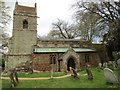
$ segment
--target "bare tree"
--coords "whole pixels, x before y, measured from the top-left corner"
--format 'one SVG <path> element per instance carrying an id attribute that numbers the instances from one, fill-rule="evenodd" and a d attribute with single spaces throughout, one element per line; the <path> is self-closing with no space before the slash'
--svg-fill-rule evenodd
<path id="1" fill-rule="evenodd" d="M 98 17 L 98 22 L 95 23 L 102 29 L 99 30 L 101 30 L 100 32 L 104 30 L 103 38 L 105 39 L 103 39 L 106 43 L 107 41 L 108 46 L 111 42 L 115 45 L 113 45 L 113 49 L 117 51 L 120 51 L 120 47 L 119 49 L 120 43 L 120 22 L 119 24 L 120 18 L 119 20 L 120 14 L 120 1 L 116 2 L 104 2 L 100 1 L 96 3 L 92 2 L 85 2 L 81 3 L 81 0 L 78 0 L 73 6 L 75 7 L 76 11 L 76 12 L 78 15 L 82 12 L 89 12 L 98 16 L 99 18 Z"/>
<path id="2" fill-rule="evenodd" d="M 99 28 L 100 29 L 98 25 L 97 24 L 99 16 L 95 15 L 96 14 L 92 14 L 89 12 L 79 12 L 81 13 L 76 13 L 75 16 L 76 19 L 79 27 L 80 33 L 81 31 L 81 36 L 84 40 L 91 41 L 92 42 L 95 37 L 100 37 L 102 33 L 99 32 Z"/>
<path id="3" fill-rule="evenodd" d="M 8 42 L 8 36 L 9 36 L 6 31 L 8 30 L 6 29 L 9 21 L 11 18 L 8 13 L 9 11 L 9 7 L 7 7 L 5 6 L 5 2 L 3 2 L 0 0 L 0 43 L 2 43 L 2 46 L 0 46 L 2 48 L 7 46 Z"/>
<path id="4" fill-rule="evenodd" d="M 5 52 L 7 47 L 8 47 L 8 43 L 9 35 L 7 33 L 7 27 L 8 23 L 11 18 L 8 13 L 9 11 L 9 7 L 5 6 L 5 2 L 4 2 L 0 0 L 0 54 L 1 52 L 2 56 L 4 56 L 5 56 Z M 2 64 L 4 67 L 4 61 L 3 57 L 2 58 Z"/>
<path id="5" fill-rule="evenodd" d="M 73 24 L 69 24 L 69 23 L 59 19 L 57 20 L 59 21 L 52 23 L 52 26 L 53 30 L 58 30 L 56 31 L 60 32 L 62 38 L 67 39 L 72 39 L 78 37 L 79 37 L 79 35 L 78 31 L 79 31 L 77 27 L 77 25 Z"/>
<path id="6" fill-rule="evenodd" d="M 97 2 L 85 2 L 81 3 L 81 0 L 78 0 L 73 6 L 75 7 L 77 15 L 78 14 L 80 14 L 80 12 L 89 12 L 89 13 L 97 15 L 99 17 L 96 23 L 97 27 L 98 25 L 100 29 L 99 31 L 100 33 L 103 32 L 102 37 L 103 35 L 103 41 L 107 48 L 109 57 L 109 60 L 113 60 L 112 51 L 114 51 L 119 52 L 120 50 L 119 45 L 120 47 L 120 22 L 119 24 L 120 20 L 120 1 L 116 2 L 104 2 L 100 1 L 96 3 Z"/>
<path id="7" fill-rule="evenodd" d="M 46 38 L 63 38 L 60 32 L 61 31 L 56 30 L 52 30 L 47 34 Z"/>

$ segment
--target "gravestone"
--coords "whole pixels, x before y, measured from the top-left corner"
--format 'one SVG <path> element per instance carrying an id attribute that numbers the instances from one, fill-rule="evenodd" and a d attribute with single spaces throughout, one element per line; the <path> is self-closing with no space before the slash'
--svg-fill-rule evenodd
<path id="1" fill-rule="evenodd" d="M 71 75 L 72 77 L 74 75 L 72 69 L 72 67 L 69 67 Z"/>
<path id="2" fill-rule="evenodd" d="M 79 79 L 79 78 L 76 71 L 74 71 L 76 70 L 71 67 L 69 67 L 70 69 L 71 76 L 73 76 L 75 78 Z"/>
<path id="3" fill-rule="evenodd" d="M 102 66 L 102 64 L 100 62 L 99 65 L 100 69 Z"/>
<path id="4" fill-rule="evenodd" d="M 108 67 L 108 63 L 106 61 L 105 66 L 106 69 Z"/>
<path id="5" fill-rule="evenodd" d="M 15 87 L 16 85 L 16 83 L 14 79 L 13 73 L 10 73 L 10 75 L 11 87 Z"/>
<path id="6" fill-rule="evenodd" d="M 14 73 L 15 80 L 18 85 L 19 82 L 18 75 L 16 71 Z"/>
<path id="7" fill-rule="evenodd" d="M 108 61 L 108 65 L 111 65 L 112 63 L 112 61 Z"/>
<path id="8" fill-rule="evenodd" d="M 93 75 L 90 69 L 90 65 L 86 64 L 86 71 L 88 76 L 88 80 L 93 80 Z"/>
<path id="9" fill-rule="evenodd" d="M 113 62 L 112 66 L 113 64 L 113 69 L 116 69 L 117 65 L 116 67 L 116 62 L 114 60 Z"/>
<path id="10" fill-rule="evenodd" d="M 16 70 L 12 70 L 10 74 L 11 87 L 15 87 L 19 82 L 18 78 L 18 74 L 17 74 Z"/>
<path id="11" fill-rule="evenodd" d="M 104 68 L 107 68 L 108 67 L 108 63 L 106 62 L 104 62 L 103 65 Z"/>
<path id="12" fill-rule="evenodd" d="M 8 73 L 10 78 L 11 83 L 11 87 L 15 87 L 19 82 L 17 71 L 20 72 L 23 68 L 23 72 L 27 72 L 31 70 L 32 70 L 31 73 L 33 72 L 32 67 L 32 61 L 25 61 L 27 62 L 23 62 L 17 65 L 15 65 L 17 66 L 13 69 L 6 70 L 8 69 L 4 70 L 4 73 Z M 27 69 L 27 71 L 24 70 Z"/>
<path id="13" fill-rule="evenodd" d="M 117 62 L 118 66 L 117 66 L 119 70 L 120 68 L 120 59 L 118 59 Z"/>
<path id="14" fill-rule="evenodd" d="M 105 68 L 104 71 L 104 75 L 107 81 L 107 83 L 114 84 L 118 84 L 119 82 L 116 77 L 114 73 L 111 69 L 107 68 Z"/>

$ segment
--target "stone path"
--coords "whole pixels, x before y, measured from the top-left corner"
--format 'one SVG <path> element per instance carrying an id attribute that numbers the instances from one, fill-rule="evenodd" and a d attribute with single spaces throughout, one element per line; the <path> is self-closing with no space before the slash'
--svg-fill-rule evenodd
<path id="1" fill-rule="evenodd" d="M 19 80 L 40 80 L 51 79 L 50 77 L 47 77 L 43 78 L 19 78 Z M 56 77 L 52 77 L 53 79 L 58 78 L 65 78 L 71 76 L 71 74 L 68 74 L 68 75 Z M 0 79 L 11 79 L 8 77 L 1 77 Z M 78 74 L 79 76 L 79 73 Z"/>

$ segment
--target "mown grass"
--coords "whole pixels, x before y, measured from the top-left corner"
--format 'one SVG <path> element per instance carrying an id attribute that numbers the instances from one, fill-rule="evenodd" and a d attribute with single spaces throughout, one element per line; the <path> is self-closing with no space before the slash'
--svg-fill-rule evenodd
<path id="1" fill-rule="evenodd" d="M 26 73 L 18 73 L 18 77 L 25 78 L 33 78 L 46 77 L 51 77 L 51 73 L 52 72 L 46 72 L 42 73 L 36 73 L 32 74 Z M 53 74 L 52 73 L 53 77 L 63 76 L 67 74 L 68 73 L 55 72 Z M 8 75 L 1 75 L 4 77 L 8 77 Z"/>
<path id="2" fill-rule="evenodd" d="M 95 79 L 91 81 L 87 79 L 87 75 L 84 75 L 87 73 L 84 71 L 79 71 L 80 75 L 79 74 L 79 79 L 75 79 L 72 77 L 63 78 L 59 79 L 55 79 L 41 80 L 20 80 L 20 83 L 14 88 L 116 88 L 119 86 L 117 85 L 110 85 L 106 84 L 106 80 L 103 74 L 103 70 L 101 69 L 93 68 L 92 70 L 94 78 Z M 2 80 L 2 84 L 3 88 L 9 88 L 10 86 L 10 80 Z"/>

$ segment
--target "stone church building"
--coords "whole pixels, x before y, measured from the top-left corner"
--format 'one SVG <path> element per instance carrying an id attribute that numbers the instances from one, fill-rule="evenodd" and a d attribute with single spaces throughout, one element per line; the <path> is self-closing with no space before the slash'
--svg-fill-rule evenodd
<path id="1" fill-rule="evenodd" d="M 74 69 L 79 70 L 84 69 L 86 63 L 90 64 L 91 67 L 97 67 L 100 60 L 99 56 L 97 52 L 94 48 L 92 48 L 89 42 L 85 41 L 78 40 L 74 39 L 38 39 L 37 36 L 37 7 L 35 3 L 35 7 L 22 6 L 17 3 L 19 2 L 16 2 L 14 11 L 13 20 L 13 29 L 12 36 L 9 41 L 9 51 L 7 55 L 6 64 L 6 70 L 12 69 L 17 67 L 17 65 L 21 65 L 21 63 L 25 63 L 29 61 L 32 63 L 28 65 L 26 64 L 27 69 L 28 68 L 33 68 L 31 69 L 35 72 L 48 71 L 48 72 L 52 70 L 52 69 L 57 72 L 59 71 L 60 72 L 69 71 L 69 67 L 73 67 Z"/>

